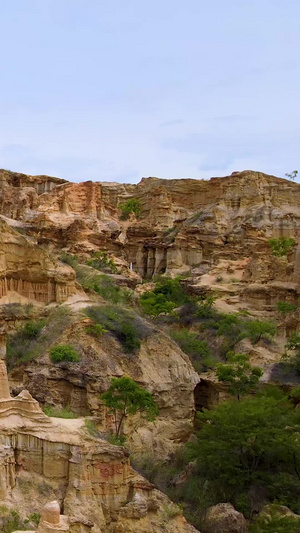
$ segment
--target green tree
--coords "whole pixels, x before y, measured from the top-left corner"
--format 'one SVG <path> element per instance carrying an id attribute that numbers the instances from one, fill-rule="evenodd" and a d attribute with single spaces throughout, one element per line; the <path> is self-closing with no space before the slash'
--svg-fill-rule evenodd
<path id="1" fill-rule="evenodd" d="M 229 392 L 238 398 L 248 393 L 254 389 L 263 373 L 262 369 L 258 367 L 253 367 L 249 362 L 249 356 L 245 354 L 229 352 L 228 356 L 227 363 L 217 365 L 216 374 L 219 381 L 225 383 L 228 387 Z"/>
<path id="2" fill-rule="evenodd" d="M 252 320 L 247 323 L 246 332 L 243 336 L 249 337 L 253 344 L 256 344 L 259 340 L 263 339 L 267 339 L 274 336 L 276 333 L 276 325 L 272 323 L 265 321 L 256 320 Z"/>
<path id="3" fill-rule="evenodd" d="M 188 444 L 189 459 L 196 461 L 196 474 L 219 501 L 229 501 L 237 506 L 243 494 L 248 503 L 250 512 L 251 502 L 250 493 L 260 487 L 267 495 L 274 483 L 278 483 L 278 477 L 283 474 L 290 476 L 294 480 L 293 491 L 284 495 L 277 490 L 274 498 L 281 503 L 281 497 L 285 496 L 285 505 L 298 508 L 300 484 L 299 478 L 300 454 L 298 439 L 300 416 L 299 410 L 295 409 L 279 389 L 273 388 L 269 394 L 261 393 L 254 397 L 249 396 L 242 399 L 223 402 L 212 411 L 205 410 L 199 414 L 199 420 L 201 427 L 197 434 L 197 440 Z"/>
<path id="4" fill-rule="evenodd" d="M 147 391 L 138 385 L 135 381 L 128 377 L 124 376 L 120 378 L 112 378 L 111 384 L 108 390 L 104 393 L 101 396 L 102 401 L 114 416 L 115 430 L 115 436 L 119 437 L 124 419 L 129 415 L 133 415 L 140 411 L 148 420 L 154 420 L 159 411 L 150 392 Z"/>
<path id="5" fill-rule="evenodd" d="M 287 256 L 287 255 L 291 250 L 295 244 L 296 244 L 294 239 L 292 238 L 288 238 L 283 236 L 279 238 L 273 238 L 269 240 L 269 244 L 271 248 L 271 251 L 272 255 L 279 257 Z"/>

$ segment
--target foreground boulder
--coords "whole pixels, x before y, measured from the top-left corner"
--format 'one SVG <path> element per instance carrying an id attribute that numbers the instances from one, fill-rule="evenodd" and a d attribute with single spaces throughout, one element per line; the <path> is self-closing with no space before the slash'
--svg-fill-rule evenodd
<path id="1" fill-rule="evenodd" d="M 246 520 L 242 513 L 238 512 L 230 503 L 220 503 L 220 504 L 213 506 L 208 509 L 206 514 L 205 529 L 205 533 L 247 533 L 248 529 Z"/>

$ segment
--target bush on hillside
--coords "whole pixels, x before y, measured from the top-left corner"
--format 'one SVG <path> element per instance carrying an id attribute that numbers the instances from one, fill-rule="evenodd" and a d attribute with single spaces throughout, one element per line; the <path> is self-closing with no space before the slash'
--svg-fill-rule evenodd
<path id="1" fill-rule="evenodd" d="M 212 355 L 208 345 L 205 341 L 199 339 L 197 333 L 190 332 L 186 329 L 182 329 L 178 330 L 170 330 L 169 332 L 171 336 L 176 342 L 182 350 L 184 352 L 189 356 L 197 372 L 201 372 L 210 369 L 214 368 L 217 361 Z"/>
<path id="2" fill-rule="evenodd" d="M 119 206 L 120 209 L 122 214 L 121 213 L 121 218 L 122 220 L 126 220 L 129 218 L 130 214 L 134 214 L 137 218 L 139 218 L 141 214 L 141 205 L 139 200 L 135 198 L 131 198 L 124 203 Z"/>
<path id="3" fill-rule="evenodd" d="M 165 277 L 160 280 L 152 291 L 147 291 L 140 296 L 140 304 L 144 313 L 154 318 L 155 318 L 161 314 L 170 314 L 175 308 L 180 306 L 189 301 L 189 297 L 186 293 L 184 288 L 180 282 L 180 278 L 173 279 Z"/>
<path id="4" fill-rule="evenodd" d="M 68 345 L 57 345 L 50 349 L 50 357 L 51 361 L 55 363 L 58 362 L 77 362 L 80 360 L 80 356 L 78 352 L 72 348 L 72 346 Z"/>
<path id="5" fill-rule="evenodd" d="M 28 322 L 16 332 L 8 335 L 7 342 L 7 365 L 9 370 L 18 365 L 37 358 L 43 355 L 60 336 L 71 322 L 72 318 L 68 309 L 64 307 L 59 307 L 52 310 L 47 318 L 40 320 Z"/>
<path id="6" fill-rule="evenodd" d="M 125 353 L 134 353 L 139 350 L 142 339 L 147 337 L 151 331 L 148 325 L 135 314 L 127 309 L 117 306 L 107 305 L 105 306 L 96 306 L 88 307 L 85 312 L 93 321 L 113 334 L 122 345 Z"/>
<path id="7" fill-rule="evenodd" d="M 116 273 L 117 269 L 115 263 L 113 259 L 109 257 L 108 253 L 104 251 L 99 251 L 94 253 L 93 254 L 91 258 L 91 259 L 87 261 L 87 265 L 92 267 L 98 270 L 107 270 L 112 273 Z"/>
<path id="8" fill-rule="evenodd" d="M 288 254 L 296 244 L 295 240 L 292 238 L 288 238 L 283 236 L 279 238 L 273 238 L 269 240 L 269 243 L 271 250 L 272 255 L 279 257 L 287 256 Z"/>
<path id="9" fill-rule="evenodd" d="M 300 334 L 294 332 L 289 338 L 285 346 L 285 352 L 282 357 L 282 360 L 291 367 L 300 375 Z"/>
<path id="10" fill-rule="evenodd" d="M 283 315 L 285 315 L 293 312 L 297 310 L 298 309 L 298 305 L 289 303 L 290 302 L 278 302 L 277 305 L 278 311 Z"/>

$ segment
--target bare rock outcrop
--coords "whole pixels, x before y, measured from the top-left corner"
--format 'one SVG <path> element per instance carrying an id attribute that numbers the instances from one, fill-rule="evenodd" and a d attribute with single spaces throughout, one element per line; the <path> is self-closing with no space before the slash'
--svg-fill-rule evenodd
<path id="1" fill-rule="evenodd" d="M 12 293 L 16 293 L 20 296 L 29 300 L 46 304 L 52 302 L 56 302 L 60 303 L 76 292 L 74 271 L 69 267 L 51 259 L 48 253 L 41 247 L 36 245 L 27 238 L 16 231 L 3 220 L 0 220 L 0 303 L 6 299 Z"/>
<path id="2" fill-rule="evenodd" d="M 86 332 L 89 320 L 79 315 L 74 317 L 74 321 L 64 329 L 63 335 L 56 342 L 63 344 L 73 344 L 81 354 L 81 363 L 57 364 L 51 363 L 48 352 L 43 353 L 40 358 L 14 369 L 10 373 L 10 381 L 13 388 L 25 386 L 40 403 L 64 407 L 68 406 L 80 415 L 92 415 L 97 417 L 99 429 L 104 432 L 112 429 L 112 420 L 101 402 L 100 396 L 109 386 L 112 377 L 129 376 L 152 393 L 161 413 L 154 424 L 138 417 L 128 418 L 124 430 L 128 437 L 128 445 L 137 452 L 151 452 L 165 457 L 174 451 L 179 444 L 187 440 L 193 428 L 194 410 L 194 389 L 199 380 L 198 374 L 194 370 L 189 359 L 167 335 L 159 330 L 149 330 L 149 335 L 143 340 L 139 352 L 133 355 L 129 355 L 123 352 L 122 347 L 111 335 L 107 334 L 99 338 L 93 337 Z"/>
<path id="3" fill-rule="evenodd" d="M 237 294 L 241 307 L 264 305 L 268 313 L 274 312 L 278 298 L 288 298 L 289 287 L 278 288 L 278 283 L 290 283 L 298 287 L 298 252 L 294 248 L 286 259 L 274 258 L 267 241 L 273 237 L 291 237 L 299 242 L 300 212 L 300 184 L 253 171 L 234 172 L 231 176 L 206 180 L 167 180 L 155 178 L 144 178 L 138 185 L 111 183 L 84 182 L 76 184 L 44 176 L 33 177 L 5 171 L 0 171 L 0 212 L 11 225 L 18 225 L 40 244 L 55 246 L 84 256 L 95 250 L 107 250 L 123 261 L 142 277 L 150 277 L 163 273 L 172 275 L 192 270 L 193 285 L 197 285 L 204 274 L 224 261 L 246 261 L 240 287 L 234 286 L 231 291 Z M 120 206 L 129 198 L 135 198 L 140 202 L 141 214 L 138 219 L 133 215 L 127 220 L 122 220 Z"/>
<path id="4" fill-rule="evenodd" d="M 41 410 L 37 401 L 33 400 L 28 391 L 24 391 L 15 398 L 7 397 L 5 368 L 2 366 L 0 408 L 0 497 L 2 502 L 11 506 L 17 505 L 23 513 L 39 512 L 43 508 L 41 522 L 37 532 L 42 533 L 69 531 L 74 533 L 78 531 L 119 533 L 127 531 L 145 532 L 145 523 L 153 525 L 153 531 L 183 532 L 188 533 L 196 530 L 187 524 L 180 512 L 172 513 L 171 522 L 165 529 L 164 505 L 173 506 L 167 497 L 156 491 L 154 487 L 131 469 L 128 454 L 124 448 L 114 446 L 105 441 L 91 437 L 84 428 L 83 420 L 68 420 L 50 419 Z M 22 483 L 27 479 L 26 494 L 22 493 Z M 49 493 L 55 494 L 55 500 L 47 501 Z"/>

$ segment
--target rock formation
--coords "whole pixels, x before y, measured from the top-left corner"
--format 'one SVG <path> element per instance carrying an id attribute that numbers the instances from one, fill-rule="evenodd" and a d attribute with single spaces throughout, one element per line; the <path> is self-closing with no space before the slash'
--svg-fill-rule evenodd
<path id="1" fill-rule="evenodd" d="M 142 277 L 151 277 L 157 274 L 174 274 L 191 270 L 196 285 L 202 276 L 225 261 L 231 261 L 233 270 L 244 260 L 241 287 L 235 287 L 233 292 L 238 292 L 241 305 L 252 305 L 258 307 L 261 303 L 273 310 L 277 300 L 271 295 L 291 290 L 297 298 L 298 270 L 298 256 L 295 248 L 287 259 L 273 259 L 267 241 L 272 237 L 292 237 L 298 242 L 300 218 L 300 187 L 297 183 L 252 171 L 237 172 L 228 177 L 208 180 L 163 180 L 155 178 L 144 179 L 137 185 L 87 182 L 77 184 L 43 176 L 33 177 L 1 171 L 0 190 L 1 194 L 0 211 L 11 225 L 18 225 L 38 242 L 46 245 L 50 242 L 60 248 L 66 248 L 72 253 L 87 254 L 94 250 L 107 250 L 130 265 Z M 133 215 L 127 222 L 121 219 L 120 206 L 129 198 L 136 198 L 141 204 L 141 214 L 138 220 Z M 267 294 L 269 286 L 271 294 Z"/>
<path id="2" fill-rule="evenodd" d="M 129 446 L 139 452 L 147 449 L 162 457 L 169 456 L 191 433 L 195 404 L 197 408 L 211 407 L 226 396 L 226 391 L 208 374 L 200 381 L 189 360 L 164 332 L 153 326 L 151 333 L 142 342 L 139 352 L 129 357 L 111 334 L 98 339 L 87 334 L 88 319 L 77 313 L 76 298 L 83 293 L 86 302 L 104 302 L 89 290 L 85 295 L 77 282 L 74 270 L 58 260 L 62 250 L 75 255 L 84 263 L 94 251 L 106 251 L 114 258 L 120 270 L 116 282 L 134 288 L 136 297 L 146 286 L 135 286 L 143 278 L 150 280 L 161 274 L 173 276 L 188 272 L 185 284 L 191 294 L 215 294 L 215 308 L 224 313 L 246 312 L 257 318 L 278 319 L 277 302 L 286 302 L 297 306 L 300 295 L 300 184 L 253 171 L 236 172 L 227 177 L 208 180 L 165 180 L 146 177 L 138 185 L 86 182 L 77 184 L 55 178 L 0 171 L 0 351 L 3 358 L 5 331 L 18 327 L 26 317 L 5 317 L 4 305 L 15 302 L 30 303 L 47 314 L 52 306 L 64 303 L 74 310 L 73 317 L 55 342 L 75 344 L 82 356 L 80 364 L 52 364 L 49 359 L 49 345 L 33 360 L 12 370 L 9 378 L 16 397 L 10 398 L 4 362 L 0 360 L 0 496 L 12 507 L 21 500 L 23 513 L 44 511 L 37 532 L 66 531 L 74 533 L 187 532 L 193 531 L 170 501 L 131 469 L 127 452 L 87 433 L 82 420 L 54 420 L 45 416 L 37 402 L 64 407 L 69 406 L 81 415 L 94 415 L 98 429 L 104 433 L 110 428 L 111 419 L 98 398 L 108 387 L 111 377 L 129 375 L 153 394 L 161 413 L 155 424 L 134 418 L 125 425 Z M 299 328 L 300 314 L 298 310 L 278 320 L 278 343 L 274 349 L 240 345 L 259 364 L 279 360 L 285 338 Z M 209 521 L 215 531 L 245 531 L 244 518 L 226 503 L 209 510 Z M 269 238 L 293 237 L 295 243 L 284 257 L 272 256 Z M 138 200 L 141 210 L 139 217 L 132 212 L 126 221 L 122 215 L 122 205 L 133 198 Z M 26 484 L 31 487 L 25 497 L 21 490 Z"/>
<path id="3" fill-rule="evenodd" d="M 247 533 L 248 531 L 247 523 L 243 515 L 234 509 L 232 505 L 228 503 L 223 503 L 210 507 L 207 511 L 206 516 L 206 520 L 207 524 L 205 528 L 205 533 Z"/>
<path id="4" fill-rule="evenodd" d="M 189 359 L 167 335 L 154 329 L 144 341 L 138 354 L 129 357 L 123 352 L 122 348 L 112 336 L 106 335 L 97 339 L 87 334 L 86 329 L 90 323 L 88 319 L 75 315 L 72 323 L 66 327 L 58 343 L 75 345 L 82 355 L 81 363 L 74 364 L 52 364 L 46 351 L 43 356 L 22 367 L 17 367 L 10 372 L 10 381 L 13 388 L 26 387 L 36 399 L 43 404 L 47 403 L 64 407 L 68 406 L 81 415 L 96 415 L 99 429 L 106 432 L 110 427 L 111 421 L 101 403 L 100 396 L 109 386 L 111 378 L 128 375 L 153 394 L 161 413 L 154 424 L 138 418 L 128 422 L 127 432 L 129 439 L 128 443 L 138 452 L 142 450 L 154 453 L 159 456 L 167 456 L 175 450 L 179 443 L 187 440 L 192 429 L 195 410 L 193 392 L 199 378 L 192 366 Z"/>
<path id="5" fill-rule="evenodd" d="M 167 524 L 164 514 L 164 506 L 174 505 L 150 484 L 131 469 L 127 452 L 124 448 L 113 446 L 105 441 L 91 437 L 84 428 L 82 419 L 74 420 L 51 419 L 42 412 L 37 401 L 32 398 L 28 391 L 23 391 L 15 398 L 10 398 L 8 391 L 8 383 L 5 365 L 2 359 L 0 378 L 0 501 L 29 513 L 40 511 L 43 502 L 42 520 L 37 532 L 44 533 L 64 531 L 77 532 L 121 533 L 132 531 L 144 533 L 151 522 L 154 532 L 167 531 L 171 533 L 180 532 L 188 533 L 196 530 L 188 525 L 178 510 Z M 46 502 L 48 493 L 53 493 L 58 501 Z M 22 495 L 22 484 L 30 482 L 26 488 L 26 496 Z M 59 512 L 63 508 L 63 517 Z"/>
<path id="6" fill-rule="evenodd" d="M 16 293 L 30 301 L 39 302 L 45 304 L 52 302 L 60 303 L 76 292 L 75 283 L 75 276 L 73 270 L 66 265 L 60 264 L 50 258 L 48 253 L 41 247 L 34 244 L 31 240 L 20 234 L 7 224 L 4 220 L 0 220 L 0 302 L 15 301 L 11 293 Z"/>

